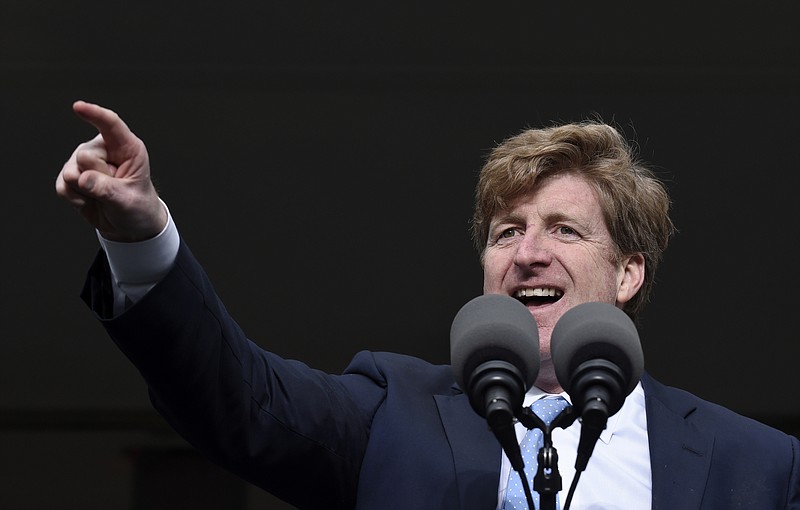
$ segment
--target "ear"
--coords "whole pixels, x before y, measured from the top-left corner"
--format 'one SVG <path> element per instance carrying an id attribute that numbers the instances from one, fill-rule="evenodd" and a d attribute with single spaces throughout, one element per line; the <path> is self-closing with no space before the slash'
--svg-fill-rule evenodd
<path id="1" fill-rule="evenodd" d="M 625 259 L 620 269 L 617 297 L 617 303 L 626 303 L 635 296 L 643 284 L 645 273 L 645 261 L 644 257 L 640 252 Z"/>

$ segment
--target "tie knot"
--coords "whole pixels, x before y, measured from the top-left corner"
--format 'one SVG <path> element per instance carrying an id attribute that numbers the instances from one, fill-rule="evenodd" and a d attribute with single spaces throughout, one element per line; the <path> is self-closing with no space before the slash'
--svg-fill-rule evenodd
<path id="1" fill-rule="evenodd" d="M 543 420 L 548 426 L 556 416 L 568 406 L 568 402 L 561 395 L 556 397 L 543 397 L 533 403 L 532 408 L 533 412 Z"/>

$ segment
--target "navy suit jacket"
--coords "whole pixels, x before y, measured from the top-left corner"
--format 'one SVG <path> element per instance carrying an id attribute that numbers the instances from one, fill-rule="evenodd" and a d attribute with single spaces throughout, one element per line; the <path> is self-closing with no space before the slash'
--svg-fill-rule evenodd
<path id="1" fill-rule="evenodd" d="M 455 382 L 451 368 L 395 353 L 359 352 L 341 375 L 326 374 L 297 361 L 282 359 L 250 342 L 226 311 L 206 275 L 185 244 L 181 245 L 174 268 L 151 292 L 119 317 L 112 316 L 109 272 L 104 254 L 100 253 L 91 270 L 82 295 L 122 351 L 133 362 L 147 382 L 154 407 L 184 438 L 214 461 L 299 508 L 414 509 L 463 509 L 490 510 L 496 507 L 502 449 L 482 418 L 477 415 Z M 652 474 L 653 510 L 709 509 L 800 509 L 800 444 L 796 438 L 674 388 L 666 387 L 645 374 L 642 380 L 645 394 Z"/>

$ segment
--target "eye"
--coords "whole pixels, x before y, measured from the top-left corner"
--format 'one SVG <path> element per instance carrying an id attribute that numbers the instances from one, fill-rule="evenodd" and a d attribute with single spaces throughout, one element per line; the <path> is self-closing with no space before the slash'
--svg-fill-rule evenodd
<path id="1" fill-rule="evenodd" d="M 518 227 L 500 227 L 493 235 L 490 241 L 490 245 L 505 245 L 514 242 L 516 238 L 517 238 L 523 235 L 522 230 Z"/>
<path id="2" fill-rule="evenodd" d="M 562 237 L 573 239 L 580 238 L 580 234 L 573 228 L 569 226 L 565 225 L 559 225 L 555 230 L 558 235 Z"/>
<path id="3" fill-rule="evenodd" d="M 523 229 L 519 227 L 509 227 L 504 229 L 503 229 L 497 237 L 496 242 L 501 243 L 505 243 L 513 240 L 516 238 L 524 235 Z"/>
<path id="4" fill-rule="evenodd" d="M 516 228 L 507 228 L 501 232 L 499 238 L 502 239 L 507 239 L 513 237 L 519 233 Z"/>

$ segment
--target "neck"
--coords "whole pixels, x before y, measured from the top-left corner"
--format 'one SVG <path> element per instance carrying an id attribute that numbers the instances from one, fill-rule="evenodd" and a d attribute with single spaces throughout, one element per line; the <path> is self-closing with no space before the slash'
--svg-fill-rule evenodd
<path id="1" fill-rule="evenodd" d="M 554 368 L 551 363 L 542 363 L 540 371 L 536 380 L 535 385 L 543 391 L 550 394 L 558 394 L 564 391 L 556 377 Z"/>

